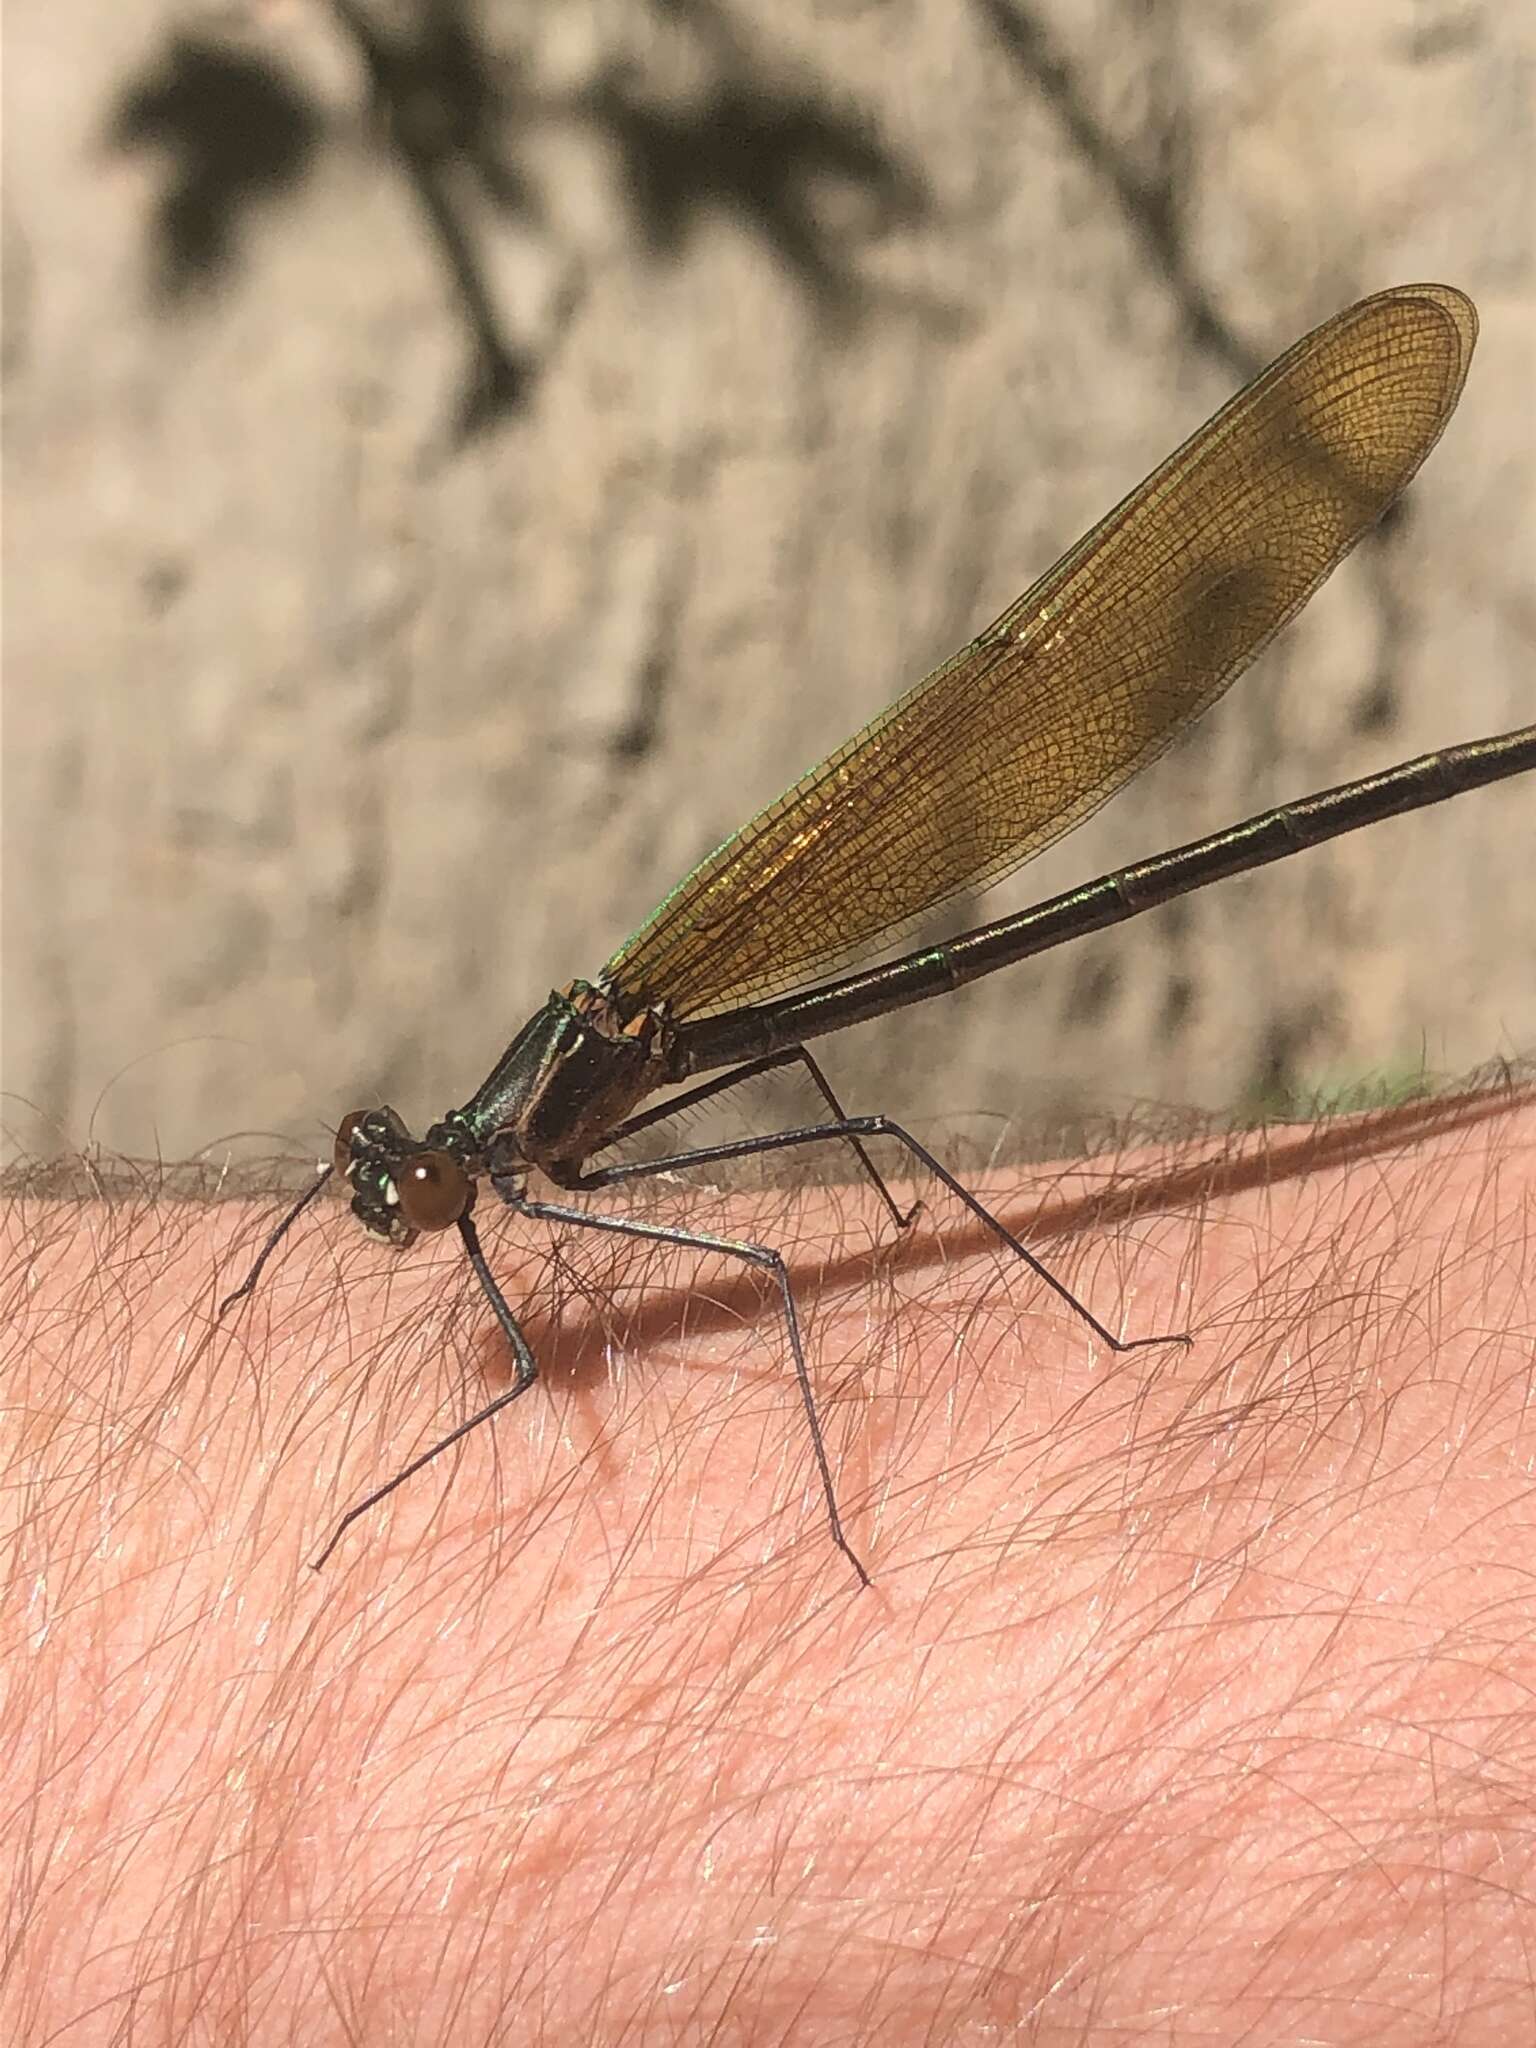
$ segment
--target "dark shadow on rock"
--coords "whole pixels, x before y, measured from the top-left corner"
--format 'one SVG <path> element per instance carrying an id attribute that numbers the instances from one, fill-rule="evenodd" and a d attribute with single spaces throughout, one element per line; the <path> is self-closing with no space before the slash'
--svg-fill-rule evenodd
<path id="1" fill-rule="evenodd" d="M 705 61 L 706 86 L 684 106 L 659 95 L 644 65 L 616 62 L 591 85 L 549 109 L 534 102 L 509 58 L 486 39 L 467 0 L 424 0 L 391 9 L 363 0 L 329 0 L 329 13 L 363 67 L 378 135 L 412 193 L 469 339 L 470 355 L 455 413 L 455 438 L 462 442 L 525 407 L 540 363 L 507 329 L 484 252 L 487 221 L 498 214 L 541 227 L 544 209 L 515 156 L 517 118 L 575 119 L 605 136 L 622 158 L 644 248 L 660 259 L 678 254 L 704 216 L 726 212 L 763 240 L 823 311 L 850 318 L 863 294 L 854 254 L 864 239 L 922 214 L 926 197 L 919 175 L 877 139 L 872 121 L 786 74 L 778 79 L 711 0 L 675 0 L 668 11 Z M 153 225 L 155 287 L 168 303 L 225 279 L 236 264 L 244 216 L 297 187 L 325 135 L 325 115 L 282 63 L 243 44 L 178 30 L 118 96 L 105 125 L 110 146 L 123 152 L 158 149 L 170 167 Z M 572 317 L 578 289 L 570 291 L 555 318 L 562 325 Z"/>
<path id="2" fill-rule="evenodd" d="M 1188 261 L 1179 214 L 1177 184 L 1173 168 L 1178 153 L 1170 136 L 1159 151 L 1160 173 L 1149 177 L 1097 120 L 1069 63 L 1055 47 L 1047 28 L 1018 0 L 975 0 L 975 4 L 1014 65 L 1058 116 L 1072 144 L 1113 193 L 1126 220 L 1148 246 L 1163 280 L 1171 287 L 1193 341 L 1218 357 L 1243 383 L 1254 377 L 1263 365 L 1224 320 Z"/>
<path id="3" fill-rule="evenodd" d="M 684 105 L 659 99 L 635 66 L 617 65 L 577 102 L 577 110 L 611 138 L 621 154 L 637 222 L 650 250 L 660 257 L 676 256 L 705 216 L 724 212 L 767 242 L 792 278 L 810 293 L 824 312 L 849 318 L 864 293 L 853 255 L 860 241 L 922 218 L 927 191 L 918 171 L 877 138 L 874 122 L 786 73 L 778 76 L 741 42 L 736 27 L 710 0 L 672 0 L 667 10 L 699 45 L 709 63 L 709 86 Z M 817 202 L 833 191 L 840 195 L 842 219 L 835 226 Z"/>
<path id="4" fill-rule="evenodd" d="M 463 0 L 422 0 L 407 28 L 391 28 L 360 0 L 331 0 L 332 13 L 355 46 L 367 74 L 375 118 L 417 201 L 469 335 L 471 352 L 457 409 L 455 437 L 462 444 L 525 406 L 537 367 L 531 355 L 508 339 L 487 277 L 472 207 L 476 193 L 500 212 L 536 219 L 540 213 L 534 193 L 506 152 L 504 138 L 509 94 L 493 57 L 479 39 Z"/>
<path id="5" fill-rule="evenodd" d="M 169 38 L 160 57 L 123 88 L 108 119 L 107 145 L 126 154 L 154 148 L 168 160 L 167 182 L 156 207 L 152 227 L 154 283 L 159 296 L 170 302 L 221 281 L 234 264 L 242 222 L 253 209 L 295 190 L 309 166 L 322 131 L 321 114 L 301 86 L 269 58 L 227 43 L 180 30 Z"/>

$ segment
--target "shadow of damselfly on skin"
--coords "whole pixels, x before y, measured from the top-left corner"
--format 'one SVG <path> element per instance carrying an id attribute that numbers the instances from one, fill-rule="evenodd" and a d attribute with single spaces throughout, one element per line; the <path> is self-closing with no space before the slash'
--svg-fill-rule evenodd
<path id="1" fill-rule="evenodd" d="M 284 1234 L 333 1175 L 350 1185 L 353 1211 L 369 1232 L 396 1248 L 453 1227 L 514 1356 L 511 1386 L 347 1511 L 314 1564 L 321 1567 L 355 1521 L 534 1385 L 538 1363 L 486 1260 L 472 1212 L 482 1181 L 516 1212 L 554 1224 L 717 1254 L 764 1270 L 775 1285 L 833 1540 L 866 1585 L 870 1577 L 842 1525 L 788 1269 L 774 1247 L 594 1213 L 533 1194 L 535 1176 L 585 1194 L 685 1168 L 833 1143 L 846 1148 L 901 1230 L 908 1224 L 868 1148 L 892 1143 L 938 1180 L 1114 1352 L 1189 1340 L 1186 1334 L 1118 1337 L 901 1125 L 882 1115 L 847 1115 L 806 1041 L 938 994 L 1188 892 L 1358 828 L 1536 767 L 1536 726 L 1446 749 L 1294 802 L 932 947 L 817 983 L 817 972 L 867 955 L 932 907 L 1001 878 L 1091 814 L 1218 698 L 1396 499 L 1434 445 L 1458 401 L 1476 337 L 1476 311 L 1460 291 L 1431 283 L 1368 296 L 1305 336 L 1225 406 L 981 634 L 706 858 L 592 981 L 573 981 L 522 1027 L 474 1096 L 415 1138 L 391 1108 L 353 1111 L 337 1130 L 333 1162 L 279 1223 L 225 1309 L 251 1292 Z M 727 1089 L 791 1064 L 802 1068 L 826 1105 L 825 1121 L 635 1163 L 591 1166 L 594 1156 Z"/>

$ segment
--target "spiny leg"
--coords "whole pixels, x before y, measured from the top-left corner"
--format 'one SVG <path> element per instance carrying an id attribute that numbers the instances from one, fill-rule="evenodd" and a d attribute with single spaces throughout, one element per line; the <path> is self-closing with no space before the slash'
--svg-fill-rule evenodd
<path id="1" fill-rule="evenodd" d="M 253 1292 L 270 1257 L 306 1208 L 315 1200 L 332 1176 L 334 1169 L 328 1165 L 318 1175 L 314 1183 L 293 1202 L 280 1221 L 269 1234 L 242 1284 L 219 1303 L 216 1316 L 221 1317 L 237 1302 Z"/>
<path id="2" fill-rule="evenodd" d="M 831 1112 L 837 1126 L 842 1127 L 852 1122 L 818 1064 L 805 1046 L 791 1046 L 745 1063 L 716 1076 L 633 1117 L 617 1128 L 600 1149 L 605 1151 L 640 1132 L 764 1074 L 792 1065 L 803 1065 Z M 842 1134 L 900 1230 L 908 1228 L 922 1207 L 917 1201 L 904 1213 L 858 1137 L 850 1132 Z"/>
<path id="3" fill-rule="evenodd" d="M 771 1273 L 779 1291 L 798 1385 L 809 1428 L 832 1537 L 866 1587 L 873 1581 L 845 1534 L 837 1503 L 834 1483 L 805 1354 L 796 1306 L 787 1267 L 781 1254 L 772 1247 L 705 1234 L 650 1225 L 623 1218 L 606 1218 L 563 1205 L 521 1200 L 514 1205 L 525 1215 L 619 1236 L 733 1257 Z"/>
<path id="4" fill-rule="evenodd" d="M 1112 1351 L 1120 1353 L 1163 1343 L 1192 1344 L 1191 1336 L 1182 1332 L 1127 1339 L 1115 1337 L 1077 1296 L 910 1133 L 887 1116 L 876 1115 L 845 1118 L 839 1124 L 811 1126 L 685 1152 L 659 1160 L 600 1168 L 582 1176 L 575 1184 L 581 1191 L 593 1191 L 685 1167 L 698 1166 L 836 1140 L 887 1136 L 898 1141 L 1067 1304 Z"/>
<path id="5" fill-rule="evenodd" d="M 457 1223 L 469 1262 L 513 1350 L 516 1375 L 512 1385 L 349 1509 L 341 1519 L 323 1549 L 312 1562 L 312 1569 L 321 1570 L 349 1527 L 460 1440 L 496 1416 L 531 1387 L 538 1376 L 538 1369 L 527 1340 L 489 1270 L 473 1220 L 466 1212 Z"/>

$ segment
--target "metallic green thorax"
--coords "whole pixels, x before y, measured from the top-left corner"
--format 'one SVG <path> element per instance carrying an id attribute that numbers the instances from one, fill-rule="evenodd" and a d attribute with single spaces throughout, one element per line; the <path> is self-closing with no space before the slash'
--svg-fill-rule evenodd
<path id="1" fill-rule="evenodd" d="M 456 1117 L 485 1151 L 495 1138 L 496 1168 L 533 1165 L 561 1186 L 576 1180 L 586 1159 L 608 1141 L 641 1100 L 670 1079 L 666 1057 L 668 1034 L 662 1009 L 625 1006 L 617 991 L 578 980 L 554 994 L 515 1038 L 483 1084 Z"/>

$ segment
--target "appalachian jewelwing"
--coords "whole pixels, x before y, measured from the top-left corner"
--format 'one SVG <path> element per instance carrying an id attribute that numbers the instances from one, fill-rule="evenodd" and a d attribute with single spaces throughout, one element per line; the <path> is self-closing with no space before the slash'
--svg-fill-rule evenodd
<path id="1" fill-rule="evenodd" d="M 353 1211 L 371 1233 L 397 1247 L 454 1226 L 516 1361 L 512 1386 L 347 1512 L 314 1564 L 322 1566 L 352 1522 L 532 1386 L 538 1370 L 525 1336 L 490 1272 L 471 1213 L 482 1175 L 510 1207 L 531 1218 L 728 1255 L 770 1272 L 777 1287 L 832 1534 L 865 1584 L 869 1577 L 842 1528 L 787 1268 L 773 1248 L 603 1216 L 530 1196 L 534 1170 L 565 1190 L 589 1192 L 676 1170 L 829 1141 L 848 1143 L 900 1228 L 908 1221 L 865 1150 L 866 1139 L 892 1138 L 925 1166 L 1115 1352 L 1188 1337 L 1117 1338 L 908 1132 L 885 1116 L 847 1116 L 804 1041 L 929 997 L 1187 892 L 1388 816 L 1536 767 L 1536 726 L 1447 749 L 1268 812 L 936 946 L 815 984 L 816 973 L 868 954 L 933 906 L 1001 878 L 1095 811 L 1224 691 L 1399 495 L 1439 437 L 1461 393 L 1478 326 L 1472 302 L 1452 287 L 1422 283 L 1369 296 L 1306 335 L 1204 425 L 988 628 L 701 862 L 591 982 L 572 981 L 524 1026 L 471 1099 L 415 1139 L 391 1108 L 352 1112 L 337 1130 L 333 1161 L 270 1235 L 232 1303 L 251 1291 L 280 1239 L 333 1173 L 351 1184 Z M 591 1157 L 722 1091 L 788 1064 L 802 1065 L 830 1112 L 824 1123 L 592 1170 Z M 719 1068 L 725 1071 L 646 1110 L 638 1106 L 657 1091 Z"/>

